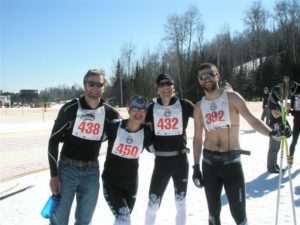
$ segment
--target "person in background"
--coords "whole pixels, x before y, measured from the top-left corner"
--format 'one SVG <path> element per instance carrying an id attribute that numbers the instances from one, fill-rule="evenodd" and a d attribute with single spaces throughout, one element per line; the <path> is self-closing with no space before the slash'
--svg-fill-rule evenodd
<path id="1" fill-rule="evenodd" d="M 196 186 L 200 188 L 204 185 L 205 193 L 208 205 L 209 217 L 209 225 L 221 225 L 220 214 L 222 205 L 221 202 L 221 193 L 224 186 L 228 200 L 231 214 L 236 224 L 241 225 L 248 225 L 246 213 L 245 182 L 240 155 L 247 152 L 241 149 L 239 140 L 240 122 L 240 115 L 256 130 L 262 134 L 267 136 L 271 135 L 277 137 L 276 133 L 272 132 L 270 128 L 252 114 L 247 106 L 245 101 L 241 95 L 234 91 L 227 91 L 220 88 L 219 85 L 220 75 L 215 65 L 211 63 L 204 63 L 198 67 L 198 81 L 201 87 L 204 89 L 205 95 L 200 101 L 196 103 L 194 110 L 194 137 L 193 141 L 194 165 L 193 181 Z M 202 163 L 203 177 L 200 168 L 200 164 L 201 155 L 203 156 Z M 203 140 L 203 131 L 205 130 L 204 142 Z"/>
<path id="2" fill-rule="evenodd" d="M 269 109 L 268 106 L 269 93 L 270 95 L 268 87 L 264 87 L 262 99 L 262 110 L 261 119 L 262 121 L 266 120 L 266 124 L 269 125 L 270 115 Z"/>
<path id="3" fill-rule="evenodd" d="M 268 107 L 270 111 L 270 118 L 269 125 L 271 129 L 275 132 L 277 132 L 282 129 L 283 124 L 282 121 L 282 108 L 279 102 L 282 96 L 280 86 L 276 86 L 271 89 L 270 97 L 268 103 Z M 278 153 L 280 149 L 281 143 L 281 139 L 275 139 L 271 137 L 270 136 L 269 142 L 269 146 L 267 158 L 267 171 L 270 173 L 280 173 L 280 168 L 278 164 L 277 163 Z M 285 136 L 289 137 L 291 136 L 289 123 L 286 120 L 287 124 L 287 129 L 285 135 Z"/>
<path id="4" fill-rule="evenodd" d="M 288 159 L 290 164 L 292 165 L 293 163 L 295 148 L 296 147 L 300 132 L 300 84 L 294 81 L 290 89 L 291 99 L 291 107 L 290 112 L 293 117 L 293 126 L 292 137 L 292 141 L 289 148 L 289 155 Z"/>
<path id="5" fill-rule="evenodd" d="M 104 131 L 107 127 L 108 121 L 119 118 L 119 113 L 109 105 L 105 103 L 102 97 L 105 85 L 105 71 L 101 69 L 99 70 L 89 70 L 83 78 L 84 95 L 78 99 L 75 99 L 62 106 L 55 121 L 49 141 L 48 150 L 48 157 L 50 168 L 50 188 L 53 195 L 60 195 L 60 202 L 50 218 L 50 225 L 68 225 L 71 207 L 75 196 L 77 204 L 75 214 L 75 225 L 87 225 L 91 223 L 92 218 L 97 202 L 99 190 L 99 165 L 98 158 Z M 62 141 L 62 147 L 59 160 L 58 161 L 59 145 Z"/>
<path id="6" fill-rule="evenodd" d="M 220 88 L 226 91 L 233 91 L 233 87 L 232 86 L 229 82 L 225 81 L 221 81 L 219 82 L 220 84 Z"/>
<path id="7" fill-rule="evenodd" d="M 102 175 L 104 197 L 111 210 L 115 217 L 114 225 L 131 225 L 131 214 L 135 204 L 138 187 L 138 177 L 139 157 L 145 147 L 148 148 L 152 142 L 152 132 L 149 127 L 145 126 L 144 123 L 147 107 L 147 101 L 144 97 L 138 96 L 134 96 L 129 101 L 127 105 L 128 107 L 129 119 L 113 121 L 108 128 L 106 132 L 108 140 L 108 145 L 106 158 Z"/>
<path id="8" fill-rule="evenodd" d="M 162 199 L 170 178 L 172 177 L 175 191 L 175 203 L 177 212 L 176 217 L 176 225 L 182 225 L 186 224 L 186 196 L 188 180 L 188 169 L 189 167 L 187 153 L 189 150 L 186 146 L 187 143 L 186 130 L 189 118 L 193 116 L 193 111 L 194 105 L 189 101 L 185 99 L 181 99 L 174 96 L 174 81 L 170 75 L 164 73 L 159 75 L 156 80 L 157 90 L 158 96 L 157 101 L 152 103 L 148 108 L 146 118 L 146 122 L 153 126 L 154 135 L 153 146 L 154 146 L 155 162 L 154 169 L 152 175 L 149 192 L 149 199 L 145 217 L 145 225 L 151 225 L 155 224 L 156 214 L 160 207 Z"/>

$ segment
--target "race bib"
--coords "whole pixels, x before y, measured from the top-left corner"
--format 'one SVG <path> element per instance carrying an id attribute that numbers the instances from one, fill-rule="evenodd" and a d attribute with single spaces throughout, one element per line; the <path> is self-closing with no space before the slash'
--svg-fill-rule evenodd
<path id="1" fill-rule="evenodd" d="M 182 110 L 182 108 L 179 99 L 173 105 L 167 106 L 163 106 L 157 103 L 154 103 L 153 111 L 154 115 L 154 123 L 155 135 L 160 136 L 168 136 L 181 135 L 183 132 Z"/>
<path id="2" fill-rule="evenodd" d="M 222 128 L 227 127 L 231 125 L 230 116 L 229 106 L 227 93 L 224 91 L 222 95 L 216 99 L 212 100 L 208 100 L 204 98 L 202 98 L 201 103 L 201 107 L 204 123 L 206 130 L 210 131 L 215 130 L 219 128 Z"/>
<path id="3" fill-rule="evenodd" d="M 94 110 L 85 110 L 81 108 L 79 101 L 78 102 L 79 106 L 77 111 L 75 123 L 73 128 L 72 135 L 73 135 L 80 138 L 88 140 L 100 140 L 103 132 L 105 113 L 105 111 L 104 106 L 98 108 Z"/>
<path id="4" fill-rule="evenodd" d="M 127 131 L 119 126 L 114 144 L 112 150 L 112 154 L 116 155 L 123 158 L 131 159 L 135 159 L 139 158 L 139 157 L 142 152 L 143 148 L 144 134 L 144 130 L 142 129 L 135 133 L 131 133 Z M 120 124 L 121 126 L 121 121 Z"/>

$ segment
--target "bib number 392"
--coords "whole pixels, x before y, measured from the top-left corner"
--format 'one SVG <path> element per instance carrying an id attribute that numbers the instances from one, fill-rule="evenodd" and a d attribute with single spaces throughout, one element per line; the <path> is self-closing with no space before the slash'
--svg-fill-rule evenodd
<path id="1" fill-rule="evenodd" d="M 218 111 L 214 111 L 206 114 L 205 116 L 207 124 L 211 124 L 211 123 L 224 121 L 224 111 L 222 110 Z"/>
<path id="2" fill-rule="evenodd" d="M 100 128 L 100 124 L 98 123 L 86 122 L 84 121 L 79 124 L 78 129 L 82 132 L 80 133 L 93 134 L 95 135 L 99 134 Z"/>
<path id="3" fill-rule="evenodd" d="M 158 121 L 157 127 L 161 129 L 162 130 L 172 130 L 170 129 L 174 130 L 178 129 L 178 118 L 160 118 Z"/>

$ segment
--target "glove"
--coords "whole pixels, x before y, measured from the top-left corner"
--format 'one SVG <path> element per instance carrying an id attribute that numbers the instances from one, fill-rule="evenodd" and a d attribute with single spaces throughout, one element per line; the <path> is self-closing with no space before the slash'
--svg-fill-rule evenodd
<path id="1" fill-rule="evenodd" d="M 199 164 L 195 164 L 193 167 L 193 171 L 194 169 L 192 177 L 194 183 L 196 187 L 201 188 L 204 186 L 204 182 L 201 171 L 200 170 Z"/>
<path id="2" fill-rule="evenodd" d="M 283 128 L 283 135 L 288 138 L 291 137 L 292 133 L 290 127 L 288 126 L 286 126 L 284 130 Z"/>
<path id="3" fill-rule="evenodd" d="M 146 146 L 145 149 L 150 153 L 154 153 L 155 150 L 153 144 L 149 145 L 151 146 Z"/>
<path id="4" fill-rule="evenodd" d="M 282 126 L 278 129 L 270 132 L 269 134 L 273 139 L 277 141 L 281 141 L 282 136 L 284 136 L 288 138 L 291 136 L 291 131 L 289 127 L 290 126 L 286 126 L 284 129 L 283 126 Z"/>

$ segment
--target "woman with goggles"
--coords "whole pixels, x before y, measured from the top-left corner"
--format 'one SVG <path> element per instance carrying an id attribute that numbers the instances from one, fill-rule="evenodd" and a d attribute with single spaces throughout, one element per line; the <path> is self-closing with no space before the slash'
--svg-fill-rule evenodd
<path id="1" fill-rule="evenodd" d="M 139 157 L 145 147 L 150 147 L 152 140 L 152 133 L 150 129 L 144 125 L 147 106 L 147 101 L 144 97 L 138 96 L 133 96 L 128 103 L 128 108 L 129 118 L 112 122 L 108 128 L 106 133 L 108 141 L 108 145 L 106 159 L 104 166 L 104 170 L 102 174 L 103 188 L 104 197 L 111 210 L 115 217 L 115 221 L 114 225 L 131 225 L 131 219 L 130 215 L 135 204 L 138 185 L 138 177 Z"/>

